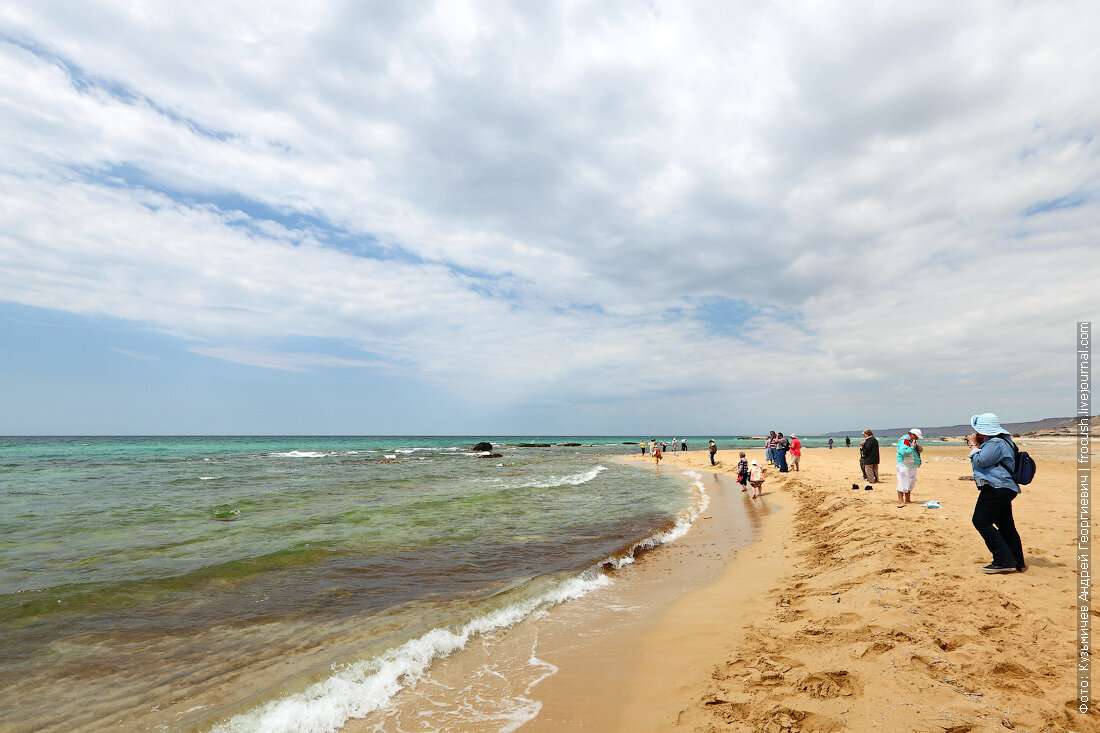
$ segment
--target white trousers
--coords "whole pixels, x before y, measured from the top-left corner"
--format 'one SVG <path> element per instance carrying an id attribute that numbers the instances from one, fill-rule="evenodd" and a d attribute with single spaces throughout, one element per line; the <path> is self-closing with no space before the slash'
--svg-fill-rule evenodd
<path id="1" fill-rule="evenodd" d="M 906 466 L 899 463 L 896 467 L 898 483 L 897 488 L 898 492 L 907 494 L 911 492 L 915 484 L 917 477 L 917 467 Z"/>

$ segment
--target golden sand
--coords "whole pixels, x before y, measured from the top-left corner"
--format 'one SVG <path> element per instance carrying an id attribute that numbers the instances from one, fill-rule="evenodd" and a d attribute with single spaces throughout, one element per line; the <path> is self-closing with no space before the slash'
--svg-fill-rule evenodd
<path id="1" fill-rule="evenodd" d="M 1096 709 L 1086 716 L 1076 712 L 1075 555 L 1076 508 L 1073 446 L 1063 441 L 1026 446 L 1039 465 L 1036 479 L 1012 505 L 1029 564 L 1026 572 L 987 576 L 978 570 L 992 559 L 970 521 L 976 493 L 964 447 L 927 445 L 911 504 L 897 509 L 892 460 L 882 463 L 883 482 L 866 492 L 859 477 L 857 448 L 804 450 L 801 473 L 769 474 L 764 496 L 782 505 L 767 518 L 758 541 L 739 552 L 716 583 L 682 597 L 640 638 L 632 690 L 621 703 L 618 730 L 829 731 L 1100 731 Z M 718 469 L 711 469 L 704 451 L 668 455 L 661 469 L 690 466 L 732 474 L 737 453 L 722 450 Z M 940 500 L 941 509 L 924 509 L 927 500 Z M 891 446 L 883 445 L 883 459 L 893 459 Z M 749 458 L 763 461 L 762 451 L 749 451 Z"/>

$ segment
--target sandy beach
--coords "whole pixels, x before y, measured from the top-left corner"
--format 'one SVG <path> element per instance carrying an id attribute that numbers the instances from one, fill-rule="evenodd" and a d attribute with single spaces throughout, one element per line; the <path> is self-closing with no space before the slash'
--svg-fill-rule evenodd
<path id="1" fill-rule="evenodd" d="M 836 730 L 989 731 L 1100 731 L 1095 709 L 1085 716 L 1075 712 L 1075 505 L 1073 446 L 1066 440 L 1028 441 L 1027 448 L 1040 466 L 1036 479 L 1013 504 L 1028 561 L 1027 572 L 993 576 L 978 572 L 991 558 L 970 520 L 976 495 L 966 448 L 928 441 L 911 505 L 897 508 L 892 446 L 883 445 L 882 481 L 868 492 L 859 476 L 857 447 L 805 450 L 800 473 L 769 474 L 763 499 L 772 506 L 754 543 L 736 553 L 715 583 L 687 594 L 663 611 L 638 642 L 625 699 L 608 702 L 619 710 L 614 727 L 620 730 L 832 731 Z M 738 454 L 721 450 L 717 467 L 711 468 L 705 451 L 667 454 L 659 470 L 691 468 L 732 481 Z M 927 500 L 939 500 L 941 509 L 924 509 Z M 762 449 L 747 456 L 763 461 Z"/>

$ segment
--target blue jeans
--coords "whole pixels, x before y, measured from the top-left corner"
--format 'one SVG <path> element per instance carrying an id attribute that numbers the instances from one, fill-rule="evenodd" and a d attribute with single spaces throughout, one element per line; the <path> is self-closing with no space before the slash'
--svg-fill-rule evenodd
<path id="1" fill-rule="evenodd" d="M 1011 503 L 1018 494 L 1011 489 L 982 486 L 975 507 L 972 520 L 974 526 L 982 536 L 993 557 L 993 564 L 1021 568 L 1025 565 L 1021 539 L 1014 525 Z"/>
<path id="2" fill-rule="evenodd" d="M 786 461 L 786 455 L 787 451 L 782 449 L 774 449 L 775 457 L 775 463 L 778 467 L 779 472 L 788 472 L 788 467 Z"/>

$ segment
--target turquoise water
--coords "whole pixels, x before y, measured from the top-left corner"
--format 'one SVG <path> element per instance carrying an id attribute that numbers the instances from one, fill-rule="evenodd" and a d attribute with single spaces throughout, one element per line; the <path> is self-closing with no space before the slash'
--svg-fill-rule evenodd
<path id="1" fill-rule="evenodd" d="M 670 530 L 693 500 L 686 478 L 622 465 L 614 456 L 637 452 L 637 438 L 538 437 L 492 437 L 496 458 L 472 452 L 479 437 L 280 437 L 0 438 L 0 712 L 4 730 L 187 729 L 258 729 L 248 711 L 294 695 L 356 665 L 372 706 L 381 704 L 402 676 L 380 661 L 444 628 L 470 636 L 579 593 L 598 579 L 601 562 L 629 555 L 637 543 Z M 331 718 L 303 708 L 290 714 L 285 730 L 332 730 Z M 447 653 L 438 643 L 426 655 Z M 518 443 L 557 444 L 522 448 Z"/>
<path id="2" fill-rule="evenodd" d="M 639 452 L 638 437 L 491 437 L 496 458 L 471 451 L 481 437 L 98 437 L 0 438 L 0 727 L 6 730 L 96 730 L 105 727 L 140 730 L 332 730 L 348 715 L 377 708 L 435 658 L 549 605 L 583 594 L 600 581 L 603 568 L 629 558 L 639 543 L 658 541 L 690 519 L 694 494 L 685 476 L 624 465 L 615 457 Z M 718 437 L 721 451 L 760 446 L 760 441 Z M 703 449 L 707 438 L 691 437 L 688 448 Z M 826 443 L 809 437 L 807 447 Z"/>

